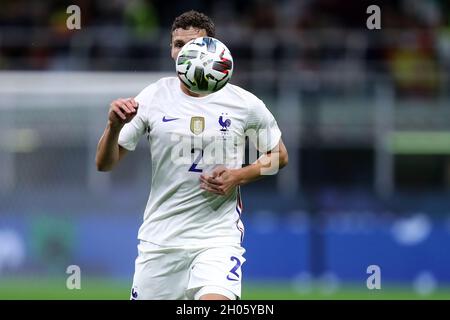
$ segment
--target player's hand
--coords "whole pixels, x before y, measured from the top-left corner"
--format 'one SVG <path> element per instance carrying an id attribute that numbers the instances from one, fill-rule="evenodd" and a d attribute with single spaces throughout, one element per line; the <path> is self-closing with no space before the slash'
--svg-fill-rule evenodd
<path id="1" fill-rule="evenodd" d="M 239 178 L 237 174 L 237 170 L 233 169 L 229 169 L 224 167 L 218 167 L 209 174 L 202 174 L 200 177 L 200 188 L 209 192 L 220 195 L 226 195 L 236 188 L 239 183 Z"/>
<path id="2" fill-rule="evenodd" d="M 108 117 L 109 123 L 110 121 L 111 126 L 120 128 L 124 125 L 132 120 L 137 113 L 138 106 L 138 102 L 131 98 L 127 98 L 125 99 L 121 98 L 113 101 L 110 106 Z"/>

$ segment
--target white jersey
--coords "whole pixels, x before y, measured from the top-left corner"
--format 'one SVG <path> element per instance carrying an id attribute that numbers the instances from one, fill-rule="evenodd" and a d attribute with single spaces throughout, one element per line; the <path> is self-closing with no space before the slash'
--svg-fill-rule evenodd
<path id="1" fill-rule="evenodd" d="M 241 168 L 244 159 L 245 141 L 246 134 L 255 144 L 258 140 L 258 150 L 265 152 L 273 149 L 279 142 L 281 133 L 274 118 L 263 102 L 249 92 L 229 83 L 221 90 L 203 97 L 190 97 L 181 90 L 178 78 L 171 77 L 161 79 L 145 88 L 135 99 L 139 104 L 137 115 L 120 132 L 119 145 L 128 150 L 134 150 L 141 136 L 146 133 L 150 144 L 152 164 L 152 175 L 151 190 L 138 236 L 139 239 L 163 246 L 207 246 L 241 244 L 244 230 L 240 217 L 242 210 L 239 188 L 225 196 L 211 194 L 200 188 L 200 174 L 209 172 L 220 164 L 230 168 Z M 251 130 L 257 134 L 248 134 Z"/>

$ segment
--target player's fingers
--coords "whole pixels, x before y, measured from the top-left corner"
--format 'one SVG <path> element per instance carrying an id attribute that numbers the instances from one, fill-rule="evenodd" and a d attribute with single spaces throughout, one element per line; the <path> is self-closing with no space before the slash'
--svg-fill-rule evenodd
<path id="1" fill-rule="evenodd" d="M 207 191 L 216 194 L 221 195 L 224 193 L 221 190 L 217 188 L 212 186 L 205 183 L 201 183 L 200 186 L 200 188 Z"/>
<path id="2" fill-rule="evenodd" d="M 129 110 L 133 113 L 137 111 L 136 110 L 133 105 L 132 101 L 129 99 L 127 100 L 126 100 L 124 104 L 126 105 Z"/>
<path id="3" fill-rule="evenodd" d="M 113 103 L 115 105 L 119 107 L 124 104 L 127 100 L 128 99 L 122 98 L 118 98 L 120 99 L 116 99 Z"/>
<path id="4" fill-rule="evenodd" d="M 126 114 L 130 114 L 134 112 L 129 108 L 129 107 L 126 102 L 127 101 L 123 101 L 120 105 L 119 107 L 125 115 Z"/>
<path id="5" fill-rule="evenodd" d="M 127 119 L 126 118 L 125 114 L 124 114 L 118 106 L 114 106 L 112 110 L 113 110 L 113 111 L 117 116 L 123 120 Z"/>
<path id="6" fill-rule="evenodd" d="M 210 177 L 206 179 L 206 183 L 207 182 L 212 185 L 220 186 L 224 183 L 221 181 L 219 181 L 211 177 Z"/>
<path id="7" fill-rule="evenodd" d="M 207 180 L 212 176 L 205 174 L 201 174 L 199 179 L 204 182 L 207 183 Z"/>
<path id="8" fill-rule="evenodd" d="M 121 110 L 121 111 L 126 113 L 126 109 L 125 111 L 122 107 L 124 104 L 125 99 L 118 99 L 114 101 L 113 102 L 111 105 L 112 108 L 117 108 Z"/>
<path id="9" fill-rule="evenodd" d="M 222 195 L 224 194 L 218 191 L 212 190 L 214 189 L 204 188 L 204 190 L 210 193 L 218 195 Z"/>
<path id="10" fill-rule="evenodd" d="M 200 181 L 205 184 L 210 185 L 213 187 L 219 187 L 223 184 L 222 183 L 215 180 L 210 176 L 205 176 L 201 175 L 200 177 Z"/>
<path id="11" fill-rule="evenodd" d="M 224 173 L 227 169 L 224 167 L 220 167 L 215 169 L 214 169 L 211 174 L 212 177 L 214 178 L 219 176 Z"/>
<path id="12" fill-rule="evenodd" d="M 218 186 L 212 185 L 207 182 L 201 182 L 200 186 L 202 187 L 202 186 L 209 189 L 209 190 L 213 190 L 217 192 L 219 192 L 220 191 Z"/>
<path id="13" fill-rule="evenodd" d="M 212 189 L 207 186 L 207 184 L 203 183 L 201 183 L 200 186 L 200 188 L 206 191 L 211 192 L 212 192 Z"/>
<path id="14" fill-rule="evenodd" d="M 113 109 L 113 108 L 121 106 L 120 105 L 120 104 L 119 100 L 115 100 L 110 104 L 110 108 Z"/>
<path id="15" fill-rule="evenodd" d="M 127 114 L 132 112 L 132 111 L 129 107 L 127 103 L 129 99 L 120 98 L 115 101 L 115 105 L 119 107 L 122 111 L 122 112 L 127 113 Z"/>
<path id="16" fill-rule="evenodd" d="M 132 104 L 132 105 L 136 110 L 139 106 L 139 103 L 133 98 L 129 98 L 131 99 L 129 100 Z"/>

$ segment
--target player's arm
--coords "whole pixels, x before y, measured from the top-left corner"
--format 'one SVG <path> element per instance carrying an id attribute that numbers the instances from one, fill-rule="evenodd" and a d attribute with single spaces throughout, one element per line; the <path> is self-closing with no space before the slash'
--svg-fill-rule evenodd
<path id="1" fill-rule="evenodd" d="M 255 162 L 245 167 L 237 169 L 228 169 L 224 167 L 220 167 L 216 169 L 209 175 L 200 175 L 200 187 L 205 190 L 220 195 L 224 195 L 237 186 L 246 184 L 257 180 L 265 176 L 276 174 L 278 170 L 284 167 L 288 164 L 288 152 L 281 138 L 280 139 L 279 143 L 270 151 L 264 154 Z"/>
<path id="2" fill-rule="evenodd" d="M 119 99 L 115 100 L 111 103 L 108 115 L 108 123 L 98 144 L 96 156 L 96 166 L 98 171 L 110 171 L 123 157 L 128 151 L 124 148 L 118 145 L 118 141 L 120 132 L 125 124 L 131 121 L 137 113 L 138 104 L 132 97 L 127 99 Z"/>
<path id="3" fill-rule="evenodd" d="M 279 170 L 286 166 L 288 163 L 288 153 L 286 148 L 281 138 L 277 146 L 267 153 L 263 154 L 260 158 L 250 165 L 243 168 L 237 169 L 238 183 L 240 185 L 246 184 L 268 175 L 272 175 L 277 174 Z"/>

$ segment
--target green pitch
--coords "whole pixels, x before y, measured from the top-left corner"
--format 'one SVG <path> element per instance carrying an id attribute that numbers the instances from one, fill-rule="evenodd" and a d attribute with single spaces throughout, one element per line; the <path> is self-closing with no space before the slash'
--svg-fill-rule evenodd
<path id="1" fill-rule="evenodd" d="M 34 278 L 8 279 L 0 278 L 0 299 L 54 300 L 52 299 L 73 300 L 81 299 L 92 300 L 129 300 L 130 282 L 96 278 L 82 279 L 80 290 L 67 290 L 66 285 L 66 279 L 38 279 Z M 439 288 L 429 295 L 419 295 L 407 286 L 383 286 L 381 290 L 369 290 L 365 288 L 349 285 L 345 285 L 326 293 L 317 288 L 300 292 L 296 290 L 288 283 L 264 283 L 246 282 L 243 287 L 243 299 L 248 300 L 310 300 L 335 299 L 339 300 L 356 299 L 383 299 L 392 300 L 415 299 L 441 299 L 450 300 L 450 287 Z"/>

